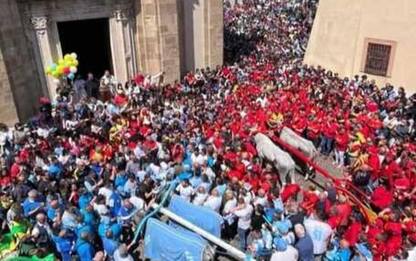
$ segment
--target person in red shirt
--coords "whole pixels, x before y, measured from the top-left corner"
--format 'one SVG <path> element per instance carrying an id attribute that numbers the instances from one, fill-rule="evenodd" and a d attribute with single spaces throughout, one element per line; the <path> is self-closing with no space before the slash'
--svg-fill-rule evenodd
<path id="1" fill-rule="evenodd" d="M 330 211 L 331 212 L 330 217 L 328 220 L 329 225 L 333 228 L 337 228 L 339 226 L 347 225 L 349 217 L 352 211 L 352 209 L 351 205 L 347 202 L 347 198 L 343 195 L 339 195 L 338 201 L 340 201 L 338 203 L 334 205 Z"/>
<path id="2" fill-rule="evenodd" d="M 402 175 L 402 171 L 399 165 L 394 159 L 394 154 L 391 152 L 386 155 L 386 156 L 383 169 L 382 168 L 381 174 L 382 174 L 381 178 L 386 179 L 387 179 L 389 189 L 392 190 L 394 187 L 394 177 Z"/>
<path id="3" fill-rule="evenodd" d="M 384 225 L 384 229 L 388 236 L 387 240 L 386 241 L 386 255 L 387 257 L 391 257 L 397 255 L 401 247 L 402 243 L 402 225 L 400 222 L 399 218 L 399 214 L 394 212 L 389 215 L 389 221 Z"/>
<path id="4" fill-rule="evenodd" d="M 295 121 L 292 126 L 292 129 L 298 134 L 302 136 L 307 126 L 307 121 L 303 116 L 299 116 Z"/>
<path id="5" fill-rule="evenodd" d="M 338 164 L 338 167 L 343 167 L 345 164 L 345 153 L 348 147 L 349 141 L 349 135 L 342 126 L 340 128 L 335 137 L 335 154 L 336 164 Z"/>
<path id="6" fill-rule="evenodd" d="M 4 165 L 3 168 L 0 172 L 0 187 L 1 189 L 5 189 L 7 187 L 11 185 L 11 181 L 12 181 L 9 175 L 8 174 L 7 170 Z"/>
<path id="7" fill-rule="evenodd" d="M 319 137 L 321 133 L 321 124 L 320 120 L 316 119 L 315 116 L 311 116 L 308 122 L 309 122 L 307 127 L 306 128 L 306 133 L 307 139 L 311 140 L 315 146 L 318 146 L 319 138 Z"/>
<path id="8" fill-rule="evenodd" d="M 370 141 L 367 148 L 368 157 L 367 164 L 369 166 L 371 175 L 371 180 L 373 181 L 379 177 L 380 170 L 381 166 L 379 156 L 379 148 L 376 146 L 371 144 L 373 143 Z"/>
<path id="9" fill-rule="evenodd" d="M 281 194 L 282 201 L 285 203 L 288 200 L 292 198 L 295 198 L 300 190 L 300 186 L 299 185 L 294 183 L 295 184 L 288 184 L 284 186 L 282 191 Z"/>
<path id="10" fill-rule="evenodd" d="M 309 216 L 312 212 L 315 208 L 316 204 L 318 203 L 320 199 L 318 195 L 316 187 L 314 185 L 310 185 L 310 186 L 308 189 L 308 191 L 304 191 L 303 194 L 303 200 L 301 204 L 301 206 Z"/>
<path id="11" fill-rule="evenodd" d="M 337 129 L 337 125 L 333 119 L 330 119 L 327 124 L 324 125 L 322 130 L 322 138 L 320 146 L 321 152 L 323 154 L 327 156 L 330 154 L 333 148 L 333 145 L 336 134 Z"/>
<path id="12" fill-rule="evenodd" d="M 249 184 L 251 190 L 256 192 L 258 190 L 259 186 L 259 180 L 257 175 L 251 171 L 249 171 L 246 173 L 248 174 L 243 177 L 243 182 Z"/>
<path id="13" fill-rule="evenodd" d="M 388 207 L 392 204 L 393 200 L 393 196 L 391 192 L 387 190 L 384 186 L 378 186 L 373 192 L 371 198 L 371 203 L 374 208 L 380 210 L 384 209 Z"/>
<path id="14" fill-rule="evenodd" d="M 361 221 L 354 215 L 351 215 L 350 220 L 350 224 L 347 228 L 344 234 L 343 238 L 348 242 L 350 246 L 354 246 L 357 242 L 358 243 L 360 235 L 362 231 L 362 225 Z"/>
<path id="15" fill-rule="evenodd" d="M 21 160 L 19 156 L 17 156 L 14 158 L 14 162 L 11 167 L 10 172 L 10 176 L 13 180 L 14 179 L 20 174 L 21 168 L 20 166 Z"/>
<path id="16" fill-rule="evenodd" d="M 128 100 L 128 98 L 122 90 L 118 90 L 117 93 L 114 98 L 114 104 L 118 105 L 117 106 L 121 107 L 127 104 Z"/>

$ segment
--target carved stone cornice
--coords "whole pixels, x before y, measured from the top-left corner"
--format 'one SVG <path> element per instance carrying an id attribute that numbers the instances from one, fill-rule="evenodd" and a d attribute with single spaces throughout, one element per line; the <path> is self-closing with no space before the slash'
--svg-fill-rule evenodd
<path id="1" fill-rule="evenodd" d="M 132 15 L 132 14 L 131 10 L 125 9 L 117 9 L 113 11 L 113 16 L 116 20 L 117 21 L 127 21 Z"/>
<path id="2" fill-rule="evenodd" d="M 37 35 L 42 35 L 46 32 L 49 20 L 48 17 L 44 16 L 35 16 L 30 18 L 30 20 L 34 30 L 36 31 Z"/>

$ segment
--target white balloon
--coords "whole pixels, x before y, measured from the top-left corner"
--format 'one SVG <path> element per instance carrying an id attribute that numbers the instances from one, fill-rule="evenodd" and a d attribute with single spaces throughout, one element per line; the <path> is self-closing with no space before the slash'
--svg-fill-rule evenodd
<path id="1" fill-rule="evenodd" d="M 77 55 L 74 51 L 72 54 L 71 52 L 71 55 L 73 59 L 77 59 Z"/>
<path id="2" fill-rule="evenodd" d="M 70 68 L 70 72 L 75 74 L 77 72 L 77 68 L 75 66 L 71 66 Z"/>

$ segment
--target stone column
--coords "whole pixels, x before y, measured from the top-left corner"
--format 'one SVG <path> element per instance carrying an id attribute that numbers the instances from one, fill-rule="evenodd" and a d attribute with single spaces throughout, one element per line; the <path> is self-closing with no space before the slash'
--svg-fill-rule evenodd
<path id="1" fill-rule="evenodd" d="M 133 24 L 134 22 L 130 10 L 115 10 L 112 17 L 110 19 L 110 36 L 112 55 L 114 74 L 119 81 L 123 83 L 134 76 L 137 72 L 136 59 L 135 45 L 134 40 Z"/>
<path id="2" fill-rule="evenodd" d="M 43 77 L 47 77 L 46 78 L 47 91 L 43 91 L 48 94 L 51 99 L 54 99 L 56 95 L 56 85 L 53 81 L 52 77 L 46 76 L 45 67 L 53 63 L 52 47 L 49 40 L 48 25 L 49 22 L 48 17 L 44 16 L 31 17 L 31 23 L 35 32 L 40 55 L 43 68 L 39 71 L 43 72 Z"/>
<path id="3" fill-rule="evenodd" d="M 180 62 L 178 24 L 178 13 L 177 0 L 135 0 L 137 37 L 138 47 L 138 64 L 141 71 L 147 74 L 154 74 L 165 71 L 164 81 L 166 84 L 180 78 Z"/>
<path id="4" fill-rule="evenodd" d="M 124 40 L 125 54 L 127 69 L 127 74 L 129 78 L 130 79 L 136 75 L 138 71 L 137 67 L 136 54 L 136 48 L 134 28 L 135 28 L 135 19 L 133 15 L 131 10 L 130 10 L 126 12 L 126 17 L 123 19 L 121 21 L 123 25 L 123 32 Z"/>
<path id="5" fill-rule="evenodd" d="M 223 65 L 223 0 L 206 0 L 205 3 L 204 15 L 205 33 L 205 60 L 205 66 L 209 66 L 212 68 L 218 65 Z"/>
<path id="6" fill-rule="evenodd" d="M 124 17 L 123 11 L 119 10 L 115 10 L 113 16 L 109 19 L 110 35 L 110 40 L 112 56 L 113 72 L 114 75 L 118 81 L 124 83 L 127 79 L 127 71 L 125 59 L 125 53 L 123 31 L 123 25 L 121 21 Z"/>
<path id="7" fill-rule="evenodd" d="M 202 68 L 207 66 L 214 67 L 223 63 L 223 0 L 202 0 L 194 1 L 182 0 L 178 2 L 180 7 L 181 15 L 179 26 L 182 27 L 178 30 L 181 32 L 181 53 L 182 73 L 189 70 L 193 70 L 197 68 Z"/>

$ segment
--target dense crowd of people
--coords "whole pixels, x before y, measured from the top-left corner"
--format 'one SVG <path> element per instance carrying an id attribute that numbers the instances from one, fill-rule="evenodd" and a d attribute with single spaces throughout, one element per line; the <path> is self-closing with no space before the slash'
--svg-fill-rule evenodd
<path id="1" fill-rule="evenodd" d="M 407 95 L 402 87 L 396 90 L 392 85 L 378 86 L 365 76 L 342 79 L 335 73 L 301 64 L 317 4 L 317 0 L 246 0 L 241 4 L 224 3 L 225 49 L 229 65 L 191 71 L 179 82 L 167 83 L 139 74 L 129 82 L 121 84 L 108 72 L 97 82 L 91 74 L 86 81 L 78 79 L 71 85 L 59 86 L 56 100 L 41 99 L 40 113 L 27 123 L 18 123 L 12 129 L 1 125 L 0 136 L 1 157 L 0 194 L 0 252 L 3 258 L 11 250 L 21 256 L 56 257 L 66 261 L 76 256 L 81 260 L 140 260 L 140 241 L 134 241 L 134 232 L 140 219 L 157 198 L 162 187 L 176 179 L 180 182 L 174 191 L 184 200 L 213 210 L 223 217 L 222 238 L 231 242 L 237 238 L 239 248 L 259 260 L 416 260 L 416 188 L 416 145 L 415 141 L 416 95 Z M 345 195 L 338 191 L 334 183 L 326 182 L 321 189 L 315 186 L 301 187 L 297 184 L 280 180 L 273 163 L 259 157 L 252 137 L 258 132 L 266 134 L 273 140 L 283 127 L 288 127 L 314 143 L 324 157 L 332 158 L 347 180 L 359 188 L 366 197 L 360 197 L 377 215 L 371 220 Z"/>

